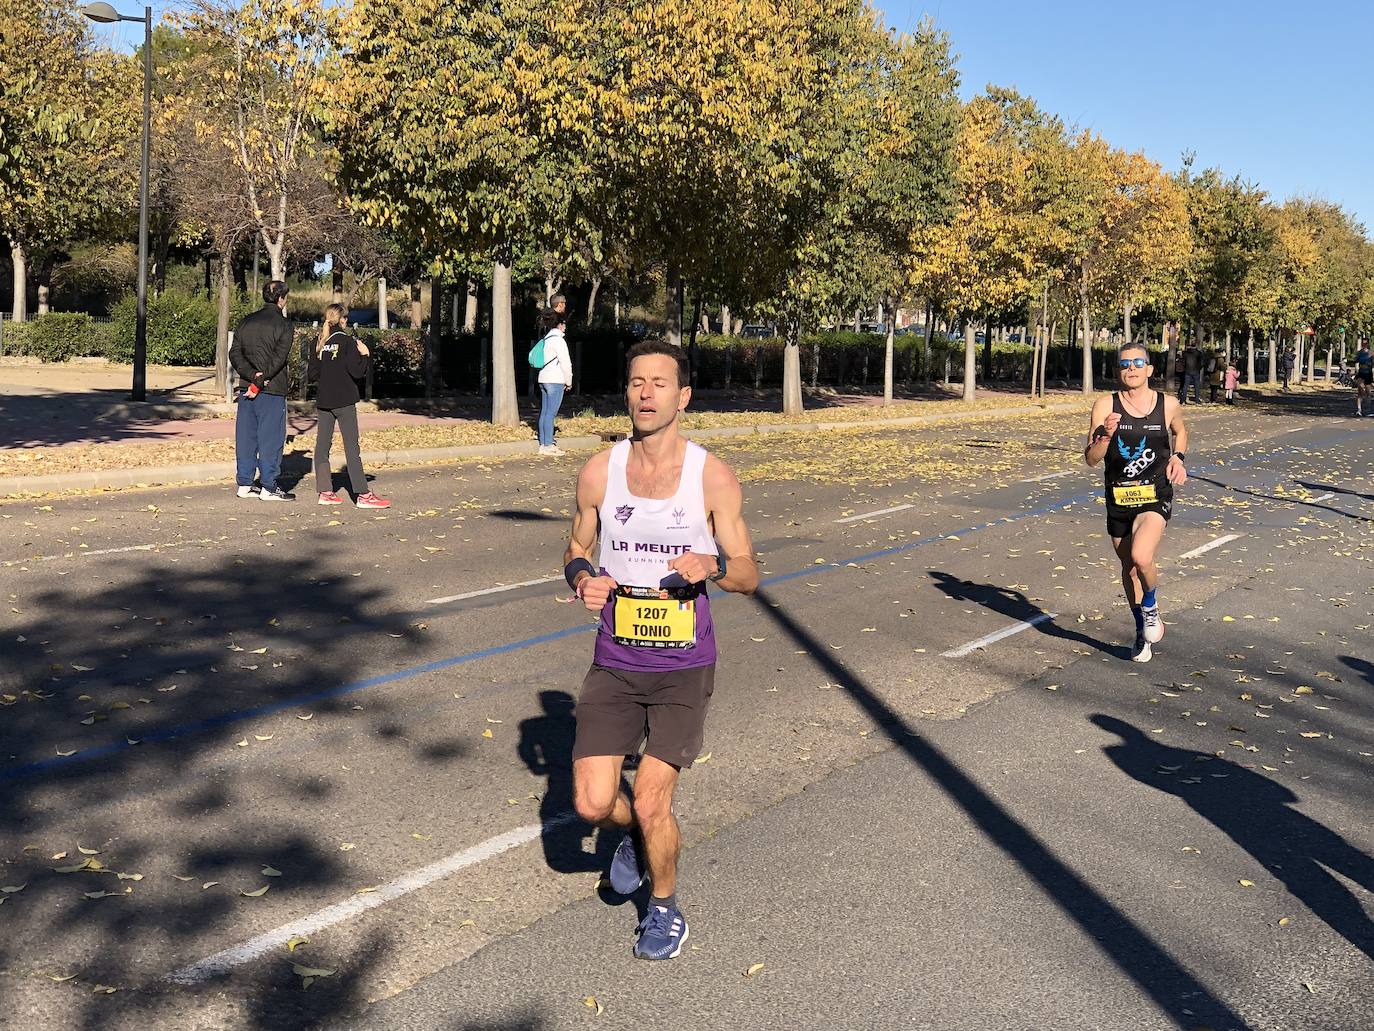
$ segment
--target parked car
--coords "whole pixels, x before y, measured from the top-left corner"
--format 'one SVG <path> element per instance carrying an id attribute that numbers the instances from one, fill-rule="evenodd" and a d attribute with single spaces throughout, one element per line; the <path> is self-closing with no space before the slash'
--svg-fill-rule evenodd
<path id="1" fill-rule="evenodd" d="M 378 312 L 375 308 L 351 309 L 349 315 L 351 325 L 362 328 L 373 328 L 378 327 Z M 396 314 L 388 311 L 388 324 L 387 328 L 392 329 L 400 328 L 400 319 Z"/>
<path id="2" fill-rule="evenodd" d="M 758 339 L 776 337 L 776 327 L 770 324 L 750 324 L 743 327 L 742 334 L 743 338 L 753 338 Z"/>

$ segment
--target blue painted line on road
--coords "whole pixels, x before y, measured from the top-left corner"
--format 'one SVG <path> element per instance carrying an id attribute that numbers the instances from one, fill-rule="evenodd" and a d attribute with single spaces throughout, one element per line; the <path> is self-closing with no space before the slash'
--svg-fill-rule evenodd
<path id="1" fill-rule="evenodd" d="M 595 631 L 595 622 L 466 653 L 293 698 L 244 709 L 232 710 L 200 720 L 145 732 L 136 746 L 123 739 L 85 749 L 75 753 L 0 769 L 0 782 L 15 780 L 109 757 L 148 744 L 157 744 L 286 710 L 339 698 L 368 689 Z M 763 579 L 760 585 L 767 587 L 807 576 L 816 576 L 861 563 L 901 554 L 937 542 L 1046 515 L 1101 496 L 1096 489 L 1031 510 L 944 533 L 935 534 L 852 557 L 844 562 L 814 565 Z M 1201 468 L 1198 473 L 1222 471 L 1273 456 L 1271 452 L 1219 466 Z M 1296 450 L 1300 445 L 1292 445 L 1282 450 Z"/>

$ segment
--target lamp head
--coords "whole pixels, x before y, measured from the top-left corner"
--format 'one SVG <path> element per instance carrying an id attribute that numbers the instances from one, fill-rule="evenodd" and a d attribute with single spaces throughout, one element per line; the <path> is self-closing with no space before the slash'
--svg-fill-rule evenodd
<path id="1" fill-rule="evenodd" d="M 102 2 L 95 2 L 86 4 L 79 8 L 80 12 L 90 20 L 100 23 L 114 23 L 122 20 L 121 16 L 110 4 Z"/>

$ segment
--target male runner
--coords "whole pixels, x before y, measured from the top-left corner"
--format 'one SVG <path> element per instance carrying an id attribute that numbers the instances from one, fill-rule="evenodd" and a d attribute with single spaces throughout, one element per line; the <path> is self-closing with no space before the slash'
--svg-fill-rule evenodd
<path id="1" fill-rule="evenodd" d="M 706 584 L 747 595 L 757 588 L 759 576 L 743 514 L 741 485 L 727 465 L 681 435 L 678 419 L 691 398 L 685 352 L 659 339 L 636 344 L 628 353 L 627 398 L 633 435 L 589 460 L 579 473 L 570 543 L 565 554 L 567 580 L 588 609 L 601 615 L 592 666 L 583 683 L 577 707 L 573 763 L 575 809 L 584 820 L 606 829 L 626 832 L 610 866 L 612 889 L 630 896 L 647 880 L 652 892 L 633 952 L 638 957 L 656 961 L 678 956 L 689 930 L 675 896 L 680 834 L 671 804 L 678 777 L 699 755 L 714 676 L 716 645 Z M 637 751 L 645 741 L 631 798 L 619 789 L 624 759 Z M 599 537 L 600 551 L 596 567 L 588 559 Z"/>
<path id="2" fill-rule="evenodd" d="M 1370 395 L 1371 387 L 1374 382 L 1374 356 L 1371 352 L 1368 340 L 1362 342 L 1355 356 L 1356 417 L 1364 415 L 1363 408 Z"/>
<path id="3" fill-rule="evenodd" d="M 1122 389 L 1093 403 L 1089 439 L 1083 456 L 1090 467 L 1104 460 L 1108 533 L 1122 565 L 1122 585 L 1136 624 L 1136 636 L 1132 660 L 1147 663 L 1152 656 L 1151 646 L 1161 640 L 1165 633 L 1156 598 L 1159 574 L 1154 558 L 1172 511 L 1173 486 L 1186 481 L 1185 454 L 1187 435 L 1178 400 L 1148 386 L 1153 369 L 1146 349 L 1138 344 L 1127 344 L 1119 351 L 1118 364 Z"/>

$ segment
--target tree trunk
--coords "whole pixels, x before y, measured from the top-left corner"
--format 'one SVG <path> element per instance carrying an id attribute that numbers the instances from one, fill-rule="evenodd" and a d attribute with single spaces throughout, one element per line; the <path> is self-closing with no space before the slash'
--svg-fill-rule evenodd
<path id="1" fill-rule="evenodd" d="M 1082 344 L 1083 348 L 1082 363 L 1082 393 L 1087 394 L 1093 393 L 1092 342 L 1090 313 L 1087 293 L 1085 289 L 1080 295 L 1081 304 Z"/>
<path id="2" fill-rule="evenodd" d="M 783 411 L 785 415 L 800 415 L 803 411 L 800 357 L 800 320 L 795 316 L 790 316 L 787 323 L 784 352 L 783 381 Z"/>
<path id="3" fill-rule="evenodd" d="M 698 327 L 701 313 L 701 300 L 699 292 L 694 292 L 694 310 L 688 344 L 689 384 L 695 391 L 699 377 L 699 358 L 697 344 Z"/>
<path id="4" fill-rule="evenodd" d="M 853 332 L 858 335 L 861 331 L 861 309 L 856 308 L 853 315 Z"/>
<path id="5" fill-rule="evenodd" d="M 587 325 L 591 325 L 595 317 L 595 310 L 597 298 L 603 281 L 603 277 L 599 275 L 594 275 L 591 280 L 591 287 L 587 307 L 585 320 Z M 577 373 L 575 370 L 575 378 Z"/>
<path id="6" fill-rule="evenodd" d="M 722 335 L 730 335 L 732 327 L 731 312 L 728 305 L 722 304 L 720 311 L 720 322 Z"/>
<path id="7" fill-rule="evenodd" d="M 965 346 L 962 400 L 967 401 L 975 400 L 977 364 L 977 350 L 975 329 L 972 321 L 966 319 L 964 323 L 964 342 Z"/>
<path id="8" fill-rule="evenodd" d="M 1246 358 L 1246 386 L 1255 386 L 1255 364 L 1254 331 L 1251 326 L 1247 331 Z"/>
<path id="9" fill-rule="evenodd" d="M 216 371 L 215 380 L 217 398 L 223 398 L 228 395 L 228 342 L 231 299 L 231 257 L 228 247 L 220 256 L 220 275 L 217 320 L 215 357 Z"/>
<path id="10" fill-rule="evenodd" d="M 682 343 L 683 313 L 683 282 L 676 267 L 670 267 L 667 273 L 666 281 L 668 298 L 668 308 L 666 314 L 666 334 L 668 342 L 680 347 Z"/>
<path id="11" fill-rule="evenodd" d="M 1035 399 L 1037 391 L 1041 350 L 1039 335 L 1038 334 L 1032 346 L 1032 360 L 1030 380 L 1030 396 Z"/>
<path id="12" fill-rule="evenodd" d="M 754 369 L 755 391 L 761 391 L 763 375 L 763 348 L 761 343 L 756 343 L 754 349 Z"/>
<path id="13" fill-rule="evenodd" d="M 818 388 L 818 384 L 821 361 L 821 342 L 819 334 L 813 337 L 812 364 L 810 384 L 813 391 Z"/>
<path id="14" fill-rule="evenodd" d="M 381 330 L 389 329 L 389 319 L 387 289 L 387 279 L 383 276 L 379 276 L 377 282 L 377 305 L 378 325 Z"/>
<path id="15" fill-rule="evenodd" d="M 896 311 L 895 306 L 888 304 L 885 311 L 886 332 L 885 337 L 884 370 L 884 405 L 892 405 L 894 396 L 894 361 L 895 345 Z"/>
<path id="16" fill-rule="evenodd" d="M 14 240 L 10 240 L 13 269 L 12 277 L 13 289 L 12 317 L 14 322 L 21 323 L 27 320 L 27 255 L 22 245 Z"/>
<path id="17" fill-rule="evenodd" d="M 614 298 L 613 325 L 618 329 L 620 325 L 621 309 L 621 298 L 618 284 L 615 289 Z"/>
<path id="18" fill-rule="evenodd" d="M 733 343 L 727 341 L 725 354 L 724 383 L 725 388 L 728 392 L 732 385 L 733 361 Z"/>
<path id="19" fill-rule="evenodd" d="M 1232 356 L 1232 332 L 1229 328 L 1225 331 L 1224 340 L 1224 356 L 1227 367 L 1230 364 Z"/>
<path id="20" fill-rule="evenodd" d="M 423 376 L 426 399 L 431 401 L 435 394 L 438 378 L 438 359 L 440 347 L 440 335 L 442 328 L 442 314 L 441 307 L 443 294 L 442 279 L 436 275 L 431 280 L 431 308 L 428 332 L 423 336 Z"/>
<path id="21" fill-rule="evenodd" d="M 1128 301 L 1123 303 L 1123 341 L 1128 342 L 1131 340 L 1131 328 L 1132 304 Z"/>
<path id="22" fill-rule="evenodd" d="M 275 242 L 264 238 L 263 244 L 268 253 L 271 270 L 271 279 L 285 282 L 284 259 L 284 236 L 279 236 Z"/>
<path id="23" fill-rule="evenodd" d="M 1267 383 L 1272 386 L 1278 384 L 1278 353 L 1282 338 L 1280 330 L 1274 329 L 1267 335 L 1269 340 L 1267 370 Z"/>
<path id="24" fill-rule="evenodd" d="M 416 330 L 421 329 L 423 321 L 423 314 L 421 302 L 422 294 L 422 287 L 419 280 L 415 280 L 410 285 L 410 311 L 409 316 L 411 329 Z"/>
<path id="25" fill-rule="evenodd" d="M 50 313 L 50 286 L 48 282 L 49 271 L 45 268 L 40 274 L 37 289 L 37 296 L 36 315 L 40 317 Z"/>
<path id="26" fill-rule="evenodd" d="M 732 336 L 742 336 L 744 321 L 742 317 L 737 317 L 733 321 Z"/>
<path id="27" fill-rule="evenodd" d="M 472 277 L 468 277 L 466 281 L 466 292 L 463 327 L 464 333 L 471 335 L 476 333 L 478 318 L 478 282 Z"/>
<path id="28" fill-rule="evenodd" d="M 1315 335 L 1307 338 L 1306 344 L 1307 372 L 1306 379 L 1308 383 L 1315 382 L 1315 357 L 1317 349 Z"/>
<path id="29" fill-rule="evenodd" d="M 492 423 L 499 425 L 519 425 L 519 415 L 515 377 L 512 320 L 511 258 L 508 246 L 502 246 L 498 252 L 493 273 L 492 329 L 493 386 L 492 397 Z"/>
<path id="30" fill-rule="evenodd" d="M 993 344 L 994 328 L 991 319 L 984 322 L 983 366 L 984 384 L 989 385 L 994 379 L 993 358 Z"/>
<path id="31" fill-rule="evenodd" d="M 933 306 L 928 305 L 926 311 L 926 319 L 920 358 L 924 380 L 928 385 L 933 377 L 933 371 L 931 359 L 932 355 L 932 341 L 934 329 L 935 314 Z"/>
<path id="32" fill-rule="evenodd" d="M 342 303 L 344 298 L 344 274 L 342 269 L 335 263 L 331 270 L 331 299 L 332 303 Z"/>

